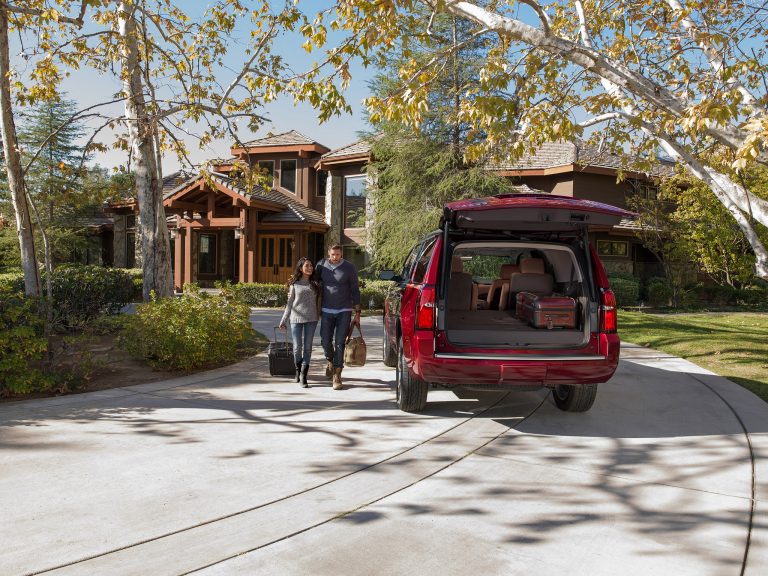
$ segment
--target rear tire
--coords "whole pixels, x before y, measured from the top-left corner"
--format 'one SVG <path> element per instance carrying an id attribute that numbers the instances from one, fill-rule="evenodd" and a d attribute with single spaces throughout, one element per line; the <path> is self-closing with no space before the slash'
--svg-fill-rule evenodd
<path id="1" fill-rule="evenodd" d="M 398 359 L 397 355 L 397 351 L 392 348 L 389 338 L 385 330 L 383 338 L 383 350 L 382 354 L 383 360 L 384 365 L 388 367 L 397 367 Z"/>
<path id="2" fill-rule="evenodd" d="M 428 384 L 425 382 L 411 375 L 403 352 L 403 344 L 401 338 L 398 343 L 396 374 L 396 401 L 400 410 L 407 412 L 421 412 L 425 407 L 427 402 Z"/>
<path id="3" fill-rule="evenodd" d="M 559 409 L 569 412 L 587 412 L 593 405 L 596 397 L 597 389 L 597 384 L 587 384 L 583 385 L 556 385 L 553 391 L 553 396 L 555 403 Z"/>

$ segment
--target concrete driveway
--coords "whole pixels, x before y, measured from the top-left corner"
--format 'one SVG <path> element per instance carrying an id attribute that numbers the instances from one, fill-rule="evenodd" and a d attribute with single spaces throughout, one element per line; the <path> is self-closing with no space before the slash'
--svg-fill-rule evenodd
<path id="1" fill-rule="evenodd" d="M 431 390 L 425 414 L 399 413 L 392 403 L 394 370 L 380 364 L 381 319 L 364 317 L 363 330 L 369 345 L 369 365 L 343 371 L 348 390 L 333 391 L 322 376 L 322 355 L 318 347 L 307 391 L 287 378 L 269 377 L 264 354 L 229 368 L 163 382 L 80 395 L 0 405 L 0 575 L 47 574 L 163 574 L 420 575 L 684 575 L 763 576 L 768 573 L 768 406 L 740 387 L 682 360 L 628 345 L 615 378 L 601 387 L 595 407 L 585 415 L 560 413 L 546 392 L 457 395 L 445 390 Z M 280 315 L 272 310 L 255 313 L 254 325 L 268 335 Z"/>

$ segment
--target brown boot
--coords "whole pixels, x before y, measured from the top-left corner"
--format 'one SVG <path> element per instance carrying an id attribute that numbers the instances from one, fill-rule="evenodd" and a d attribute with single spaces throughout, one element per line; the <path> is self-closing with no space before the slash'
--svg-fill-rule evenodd
<path id="1" fill-rule="evenodd" d="M 334 390 L 339 390 L 343 389 L 342 380 L 341 378 L 342 368 L 334 368 L 333 375 L 332 384 Z"/>
<path id="2" fill-rule="evenodd" d="M 328 360 L 326 364 L 325 374 L 326 378 L 331 379 L 333 372 L 334 368 L 333 363 L 332 361 Z"/>

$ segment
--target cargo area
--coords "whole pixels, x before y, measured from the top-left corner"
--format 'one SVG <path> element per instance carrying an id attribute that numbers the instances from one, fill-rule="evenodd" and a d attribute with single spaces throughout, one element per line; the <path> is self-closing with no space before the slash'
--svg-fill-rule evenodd
<path id="1" fill-rule="evenodd" d="M 585 286 L 583 269 L 586 265 L 576 238 L 568 242 L 485 241 L 463 242 L 455 246 L 450 261 L 450 271 L 442 277 L 446 279 L 444 304 L 441 308 L 443 318 L 437 322 L 450 343 L 458 346 L 485 347 L 574 347 L 586 342 L 590 333 L 590 308 L 589 287 Z"/>

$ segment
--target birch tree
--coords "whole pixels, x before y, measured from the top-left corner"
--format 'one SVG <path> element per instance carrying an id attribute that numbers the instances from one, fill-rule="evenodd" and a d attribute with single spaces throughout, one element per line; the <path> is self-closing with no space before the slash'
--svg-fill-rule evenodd
<path id="1" fill-rule="evenodd" d="M 24 277 L 25 295 L 38 297 L 41 293 L 40 277 L 36 255 L 32 221 L 29 201 L 27 195 L 15 121 L 13 95 L 11 84 L 13 73 L 10 62 L 9 33 L 22 30 L 35 25 L 47 17 L 42 8 L 42 2 L 33 0 L 20 7 L 4 1 L 0 2 L 0 131 L 2 136 L 6 175 L 15 217 L 15 221 L 20 250 L 21 264 Z M 82 25 L 82 10 L 76 18 L 64 17 L 70 24 Z"/>
<path id="2" fill-rule="evenodd" d="M 264 120 L 260 109 L 281 94 L 290 94 L 297 100 L 309 100 L 317 109 L 321 119 L 349 108 L 341 93 L 349 78 L 341 58 L 331 53 L 300 74 L 290 69 L 288 61 L 278 52 L 275 40 L 282 34 L 305 28 L 310 19 L 291 2 L 279 3 L 220 0 L 211 4 L 202 18 L 192 18 L 171 0 L 87 0 L 85 12 L 90 24 L 87 31 L 71 29 L 44 37 L 37 48 L 41 58 L 34 75 L 40 85 L 57 86 L 63 71 L 74 73 L 81 67 L 90 66 L 105 74 L 116 73 L 123 87 L 118 99 L 125 103 L 123 115 L 100 114 L 102 125 L 96 129 L 89 145 L 97 146 L 96 135 L 105 128 L 122 128 L 123 132 L 112 145 L 128 151 L 135 183 L 139 215 L 137 231 L 141 237 L 142 266 L 144 273 L 144 299 L 149 299 L 152 291 L 160 297 L 172 294 L 169 241 L 162 201 L 162 152 L 173 151 L 185 164 L 190 164 L 185 136 L 196 136 L 202 146 L 221 136 L 239 142 L 237 120 L 244 120 L 251 131 Z M 248 38 L 238 46 L 232 35 L 237 25 L 247 26 Z M 240 51 L 235 66 L 224 59 L 233 47 Z"/>
<path id="3" fill-rule="evenodd" d="M 756 275 L 768 279 L 768 252 L 755 231 L 755 225 L 768 226 L 768 202 L 743 186 L 731 174 L 707 163 L 704 153 L 717 144 L 725 149 L 732 167 L 738 171 L 751 163 L 768 164 L 768 112 L 766 45 L 766 6 L 760 3 L 670 0 L 629 0 L 541 2 L 534 0 L 491 2 L 395 0 L 384 2 L 341 0 L 334 25 L 349 31 L 352 36 L 365 39 L 360 45 L 363 53 L 388 49 L 393 34 L 406 25 L 414 29 L 428 30 L 430 19 L 418 18 L 417 4 L 427 5 L 433 13 L 447 12 L 474 24 L 476 34 L 490 38 L 494 42 L 474 98 L 465 100 L 464 119 L 486 135 L 484 142 L 467 152 L 471 155 L 519 155 L 545 141 L 578 137 L 597 126 L 601 143 L 621 152 L 626 147 L 651 161 L 660 147 L 706 185 L 734 219 L 754 251 Z M 417 125 L 428 106 L 426 95 L 433 69 L 441 64 L 438 53 L 428 66 L 413 62 L 401 69 L 402 88 L 396 98 L 369 101 L 373 117 L 400 118 Z M 489 93 L 515 85 L 515 91 L 503 99 Z"/>

